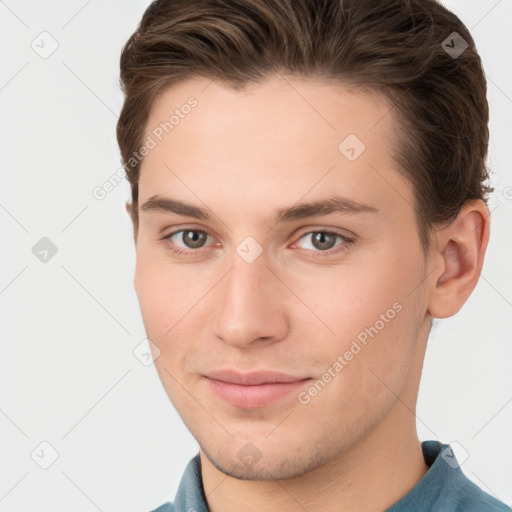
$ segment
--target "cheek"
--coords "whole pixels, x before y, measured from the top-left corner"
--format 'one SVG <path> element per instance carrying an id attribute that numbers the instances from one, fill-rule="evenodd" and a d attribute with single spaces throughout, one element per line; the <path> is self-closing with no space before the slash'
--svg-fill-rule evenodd
<path id="1" fill-rule="evenodd" d="M 398 321 L 399 311 L 405 299 L 403 284 L 390 272 L 382 272 L 386 265 L 381 266 L 355 265 L 319 270 L 298 276 L 289 276 L 288 281 L 293 289 L 310 311 L 308 313 L 302 305 L 297 305 L 305 315 L 312 318 L 316 317 L 317 330 L 319 335 L 339 341 L 338 349 L 343 349 L 343 344 L 359 336 L 364 343 L 365 333 L 376 325 L 379 334 L 390 330 L 389 326 Z"/>
<path id="2" fill-rule="evenodd" d="M 138 248 L 134 283 L 146 332 L 149 338 L 153 340 L 164 353 L 172 342 L 173 354 L 181 352 L 181 344 L 184 348 L 190 347 L 192 339 L 202 339 L 196 330 L 208 328 L 204 318 L 199 318 L 204 312 L 204 305 L 208 300 L 208 293 L 218 278 L 217 274 L 209 276 L 204 272 L 198 272 L 196 265 L 170 263 L 164 252 L 142 247 Z"/>
<path id="3" fill-rule="evenodd" d="M 421 319 L 421 287 L 417 287 L 422 278 L 418 261 L 414 255 L 407 255 L 390 249 L 387 254 L 383 253 L 366 264 L 344 266 L 305 277 L 296 278 L 295 289 L 303 300 L 318 317 L 315 331 L 312 323 L 308 322 L 310 334 L 320 338 L 315 350 L 322 360 L 326 370 L 342 357 L 341 363 L 337 365 L 340 378 L 336 379 L 341 389 L 360 389 L 360 393 L 370 398 L 373 393 L 386 393 L 385 386 L 379 381 L 378 376 L 392 389 L 399 388 L 408 371 L 416 345 L 418 323 Z"/>
<path id="4" fill-rule="evenodd" d="M 173 273 L 169 271 L 169 266 L 164 264 L 149 251 L 140 245 L 137 250 L 137 256 L 134 283 L 147 336 L 162 349 L 162 340 L 168 330 L 177 323 L 180 317 L 179 299 L 182 294 L 182 284 L 177 282 L 178 272 Z"/>
<path id="5" fill-rule="evenodd" d="M 194 404 L 188 402 L 187 393 L 183 393 L 183 386 L 188 387 L 187 376 L 187 366 L 190 358 L 194 359 L 196 350 L 192 340 L 201 338 L 201 334 L 192 330 L 201 322 L 192 322 L 199 309 L 194 307 L 207 290 L 192 285 L 198 278 L 188 274 L 187 270 L 182 266 L 172 265 L 168 262 L 158 261 L 163 259 L 157 255 L 153 257 L 149 252 L 138 251 L 134 283 L 147 336 L 155 345 L 152 349 L 155 367 L 170 399 L 176 407 L 189 407 Z"/>

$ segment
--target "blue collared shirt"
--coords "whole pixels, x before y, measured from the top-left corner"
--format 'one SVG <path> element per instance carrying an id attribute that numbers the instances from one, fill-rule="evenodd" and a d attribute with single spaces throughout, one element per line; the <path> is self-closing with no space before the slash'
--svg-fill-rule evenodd
<path id="1" fill-rule="evenodd" d="M 460 468 L 457 460 L 450 446 L 434 440 L 428 440 L 421 443 L 424 458 L 429 469 L 415 487 L 384 512 L 512 512 L 512 508 L 487 493 L 467 478 Z M 188 464 L 179 485 L 174 502 L 168 502 L 151 512 L 209 512 L 202 483 L 199 452 Z"/>

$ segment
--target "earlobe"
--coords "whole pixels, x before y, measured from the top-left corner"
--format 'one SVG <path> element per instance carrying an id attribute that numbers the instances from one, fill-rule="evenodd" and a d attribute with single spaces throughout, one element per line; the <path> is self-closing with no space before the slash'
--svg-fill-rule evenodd
<path id="1" fill-rule="evenodd" d="M 466 203 L 454 221 L 448 226 L 440 230 L 436 234 L 437 248 L 433 260 L 437 266 L 429 286 L 428 312 L 435 318 L 446 318 L 455 315 L 467 300 L 477 284 L 483 265 L 485 253 L 488 244 L 490 229 L 489 212 L 483 200 L 473 200 Z"/>

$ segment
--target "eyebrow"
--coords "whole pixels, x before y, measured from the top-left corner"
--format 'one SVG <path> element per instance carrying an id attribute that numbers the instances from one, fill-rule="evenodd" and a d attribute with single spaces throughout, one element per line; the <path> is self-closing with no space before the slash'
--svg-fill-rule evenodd
<path id="1" fill-rule="evenodd" d="M 367 213 L 378 214 L 379 210 L 375 207 L 366 203 L 356 201 L 336 195 L 328 198 L 312 202 L 298 204 L 291 207 L 279 210 L 274 218 L 275 222 L 287 222 L 304 219 L 311 217 L 327 215 L 332 213 L 349 214 L 362 214 Z M 179 200 L 167 197 L 160 197 L 156 195 L 148 199 L 141 207 L 141 211 L 169 212 L 184 216 L 192 217 L 201 220 L 212 220 L 212 217 L 207 210 Z"/>

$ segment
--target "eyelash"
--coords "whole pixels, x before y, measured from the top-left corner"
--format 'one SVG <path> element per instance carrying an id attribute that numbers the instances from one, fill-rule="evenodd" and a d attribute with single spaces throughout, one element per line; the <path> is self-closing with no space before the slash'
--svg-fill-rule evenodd
<path id="1" fill-rule="evenodd" d="M 350 248 L 354 243 L 354 238 L 349 238 L 335 231 L 330 231 L 321 229 L 319 230 L 315 230 L 303 233 L 298 239 L 299 240 L 308 235 L 319 233 L 323 233 L 336 236 L 342 239 L 343 243 L 339 244 L 332 249 L 323 251 L 315 250 L 311 251 L 311 256 L 316 257 L 325 257 L 335 255 Z M 205 230 L 185 228 L 173 232 L 161 238 L 160 240 L 170 242 L 170 238 L 178 233 L 187 232 L 192 232 L 203 233 L 209 235 Z M 169 249 L 175 254 L 181 256 L 187 256 L 193 253 L 199 252 L 200 249 L 192 250 L 186 250 L 179 248 L 172 247 L 171 243 L 169 243 Z"/>

